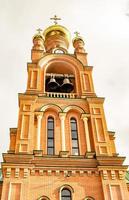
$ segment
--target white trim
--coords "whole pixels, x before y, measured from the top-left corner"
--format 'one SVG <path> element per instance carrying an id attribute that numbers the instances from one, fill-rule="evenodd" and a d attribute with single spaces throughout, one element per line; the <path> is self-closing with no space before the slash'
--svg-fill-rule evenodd
<path id="1" fill-rule="evenodd" d="M 66 113 L 60 113 L 59 115 L 61 122 L 61 130 L 62 144 L 62 151 L 66 151 L 66 147 L 65 134 L 65 121 Z"/>
<path id="2" fill-rule="evenodd" d="M 42 116 L 41 115 L 37 115 L 37 126 L 38 124 L 37 129 L 37 150 L 40 150 L 40 143 L 41 137 L 40 139 L 41 135 L 41 124 Z"/>
<path id="3" fill-rule="evenodd" d="M 82 117 L 84 124 L 85 134 L 85 138 L 87 147 L 87 151 L 90 152 L 91 152 L 91 148 L 90 139 L 89 131 L 88 122 L 88 118 L 87 117 L 82 115 Z"/>

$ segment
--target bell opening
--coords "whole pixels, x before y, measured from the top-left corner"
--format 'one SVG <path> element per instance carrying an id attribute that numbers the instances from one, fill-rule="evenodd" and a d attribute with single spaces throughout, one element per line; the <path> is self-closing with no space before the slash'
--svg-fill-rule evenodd
<path id="1" fill-rule="evenodd" d="M 46 70 L 45 77 L 45 90 L 46 92 L 61 93 L 76 93 L 75 75 L 75 73 L 70 63 L 58 61 L 49 64 Z"/>
<path id="2" fill-rule="evenodd" d="M 56 76 L 54 77 L 55 76 L 48 77 L 51 75 L 47 74 L 48 78 L 46 78 L 46 91 L 49 92 L 65 93 L 69 93 L 73 91 L 74 90 L 74 86 L 71 80 L 69 79 L 71 78 L 66 77 L 65 78 L 63 74 L 54 75 Z M 73 80 L 74 79 L 73 75 L 71 79 Z"/>

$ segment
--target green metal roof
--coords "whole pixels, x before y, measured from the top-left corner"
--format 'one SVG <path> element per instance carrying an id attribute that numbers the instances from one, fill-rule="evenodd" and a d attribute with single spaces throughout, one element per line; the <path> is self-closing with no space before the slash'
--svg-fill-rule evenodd
<path id="1" fill-rule="evenodd" d="M 129 183 L 129 171 L 127 171 L 126 174 L 125 178 L 126 178 L 127 183 Z"/>
<path id="2" fill-rule="evenodd" d="M 2 180 L 2 170 L 0 168 L 0 183 Z"/>

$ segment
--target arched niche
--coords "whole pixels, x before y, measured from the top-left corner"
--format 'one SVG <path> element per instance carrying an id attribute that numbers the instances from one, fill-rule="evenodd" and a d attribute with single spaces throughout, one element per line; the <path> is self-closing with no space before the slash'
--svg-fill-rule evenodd
<path id="1" fill-rule="evenodd" d="M 67 113 L 72 110 L 79 112 L 81 114 L 85 113 L 85 112 L 81 107 L 74 105 L 68 105 L 70 106 L 66 106 L 63 110 L 63 112 Z"/>
<path id="2" fill-rule="evenodd" d="M 63 60 L 59 60 L 59 59 L 53 62 L 49 62 L 46 67 L 45 76 L 45 91 L 49 92 L 64 93 L 76 93 L 77 89 L 76 80 L 77 73 L 75 67 L 69 63 Z M 51 89 L 50 84 L 51 80 L 52 80 L 56 81 L 52 84 L 57 84 L 57 86 L 55 86 L 55 89 Z M 69 83 L 69 87 L 68 85 L 65 89 L 63 87 L 64 83 L 67 79 L 67 83 Z M 73 89 L 70 89 L 71 88 Z"/>
<path id="3" fill-rule="evenodd" d="M 69 93 L 77 93 L 81 90 L 80 75 L 80 71 L 83 71 L 83 67 L 82 63 L 77 60 L 73 57 L 68 55 L 57 55 L 54 54 L 43 57 L 39 62 L 38 65 L 41 69 L 42 67 L 43 77 L 43 84 L 44 86 L 43 91 L 45 92 L 49 92 L 49 89 L 48 84 L 50 80 L 51 76 L 54 76 L 56 80 L 59 84 L 59 87 L 52 92 L 61 92 L 62 94 L 61 87 L 62 85 L 65 77 L 68 77 L 70 81 L 73 85 L 74 86 L 72 91 Z"/>
<path id="4" fill-rule="evenodd" d="M 41 113 L 42 112 L 44 112 L 48 110 L 49 109 L 55 110 L 57 113 L 60 112 L 62 112 L 62 110 L 58 105 L 54 104 L 47 104 L 43 106 L 40 108 Z"/>

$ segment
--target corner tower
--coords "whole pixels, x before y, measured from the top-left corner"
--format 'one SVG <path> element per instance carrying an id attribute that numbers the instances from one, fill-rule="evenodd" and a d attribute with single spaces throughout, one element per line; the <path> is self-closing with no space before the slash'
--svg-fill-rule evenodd
<path id="1" fill-rule="evenodd" d="M 92 73 L 93 67 L 88 65 L 87 58 L 87 54 L 84 46 L 85 44 L 83 38 L 76 32 L 75 37 L 72 42 L 75 51 L 71 54 L 68 49 L 71 42 L 71 38 L 69 30 L 63 26 L 57 24 L 57 16 L 54 16 L 55 24 L 47 28 L 43 31 L 39 29 L 37 34 L 33 38 L 33 45 L 31 53 L 32 62 L 27 64 L 28 77 L 26 93 L 19 93 L 19 103 L 18 126 L 10 129 L 10 146 L 8 152 L 3 154 L 2 171 L 3 175 L 2 200 L 75 200 L 128 200 L 129 194 L 125 179 L 125 174 L 128 167 L 123 165 L 124 157 L 119 157 L 116 151 L 114 141 L 115 137 L 113 132 L 108 131 L 103 106 L 104 98 L 98 97 L 95 92 L 92 77 Z"/>

